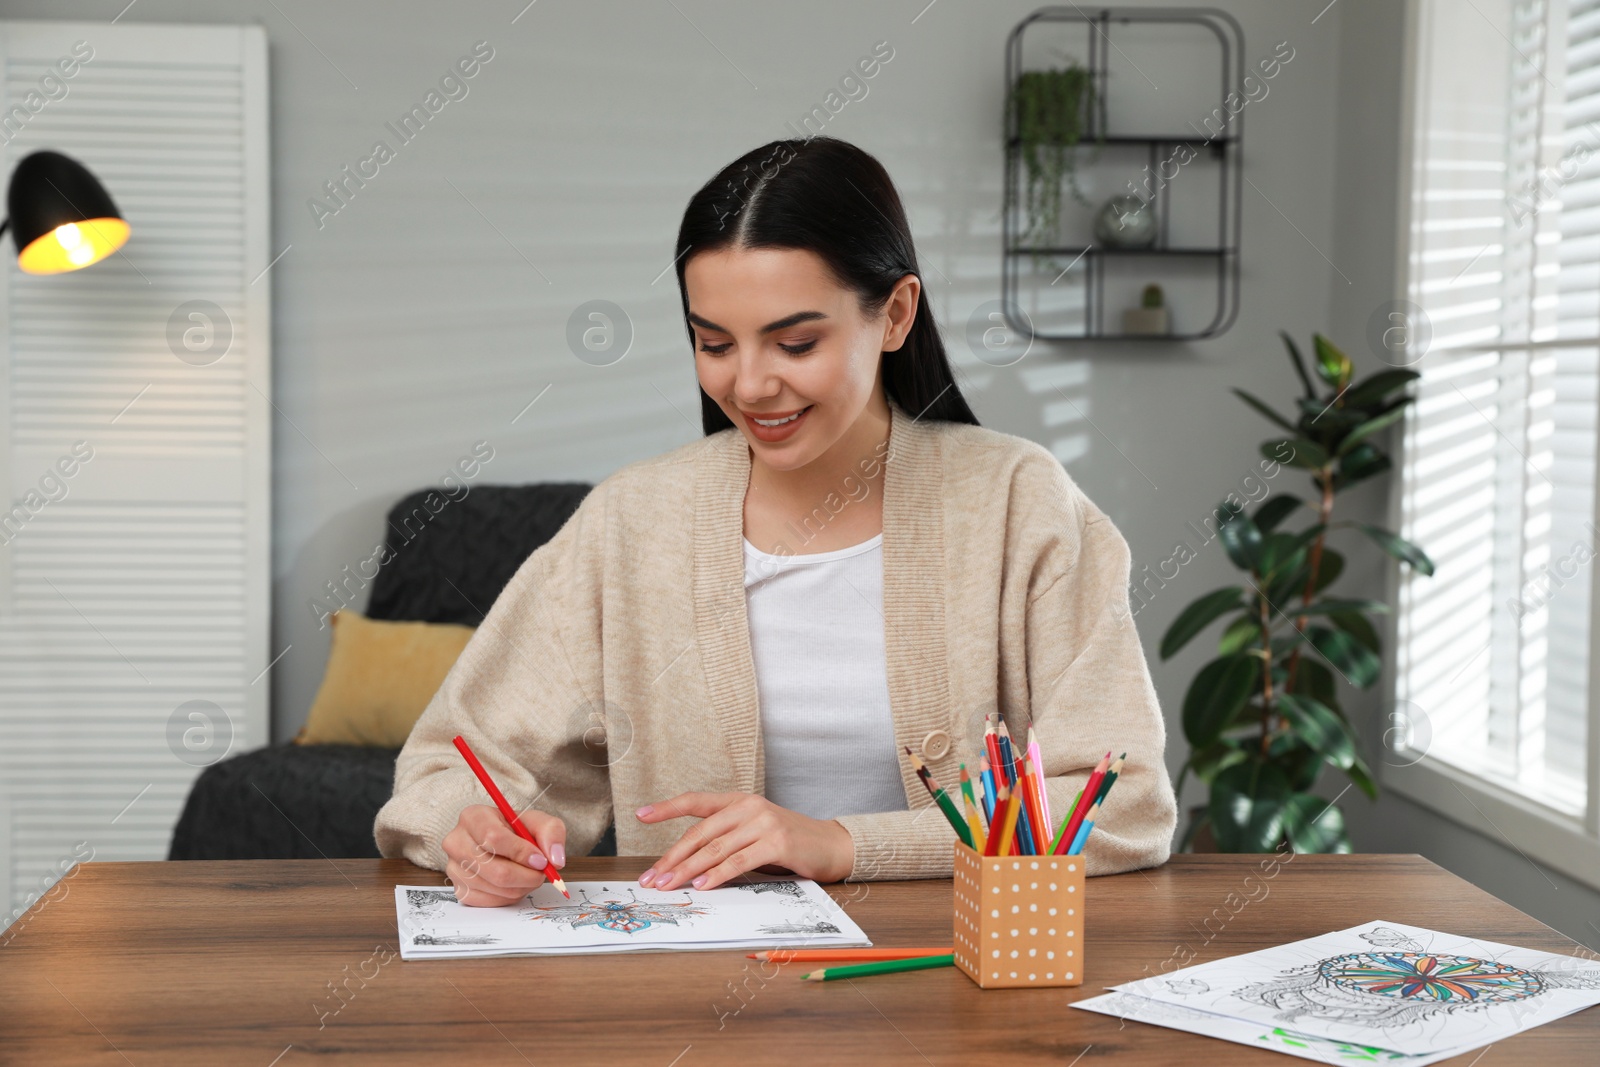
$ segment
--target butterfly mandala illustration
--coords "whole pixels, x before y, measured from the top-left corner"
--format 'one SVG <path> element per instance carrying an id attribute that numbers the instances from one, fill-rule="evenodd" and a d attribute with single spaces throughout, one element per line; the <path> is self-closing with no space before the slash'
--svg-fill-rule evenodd
<path id="1" fill-rule="evenodd" d="M 685 902 L 652 903 L 638 900 L 634 892 L 629 890 L 629 901 L 612 898 L 596 901 L 589 898 L 587 892 L 580 891 L 581 903 L 547 906 L 534 905 L 538 912 L 530 917 L 534 920 L 548 920 L 566 924 L 573 930 L 590 926 L 621 933 L 632 934 L 659 924 L 676 926 L 689 917 L 709 914 L 710 909 L 686 898 Z"/>

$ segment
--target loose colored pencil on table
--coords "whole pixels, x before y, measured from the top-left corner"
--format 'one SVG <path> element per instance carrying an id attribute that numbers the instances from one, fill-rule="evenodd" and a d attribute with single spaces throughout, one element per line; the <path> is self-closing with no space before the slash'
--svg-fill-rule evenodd
<path id="1" fill-rule="evenodd" d="M 918 775 L 938 806 L 964 843 L 969 847 L 974 847 L 975 843 L 965 822 L 947 793 L 937 785 L 920 759 L 908 746 L 903 746 L 905 751 L 912 761 Z"/>
<path id="2" fill-rule="evenodd" d="M 825 961 L 860 962 L 906 959 L 951 954 L 953 946 L 918 948 L 871 948 L 791 949 L 771 950 L 747 954 L 747 958 L 771 962 L 821 962 Z"/>
<path id="3" fill-rule="evenodd" d="M 525 840 L 539 848 L 533 835 L 527 829 L 462 736 L 458 735 L 454 739 L 454 744 L 485 789 L 512 830 Z M 542 873 L 546 879 L 570 900 L 570 894 L 556 868 L 547 860 Z"/>
<path id="4" fill-rule="evenodd" d="M 812 971 L 800 976 L 803 980 L 824 981 L 949 966 L 954 966 L 954 956 L 950 954 L 881 961 L 836 967 L 830 967 Z"/>

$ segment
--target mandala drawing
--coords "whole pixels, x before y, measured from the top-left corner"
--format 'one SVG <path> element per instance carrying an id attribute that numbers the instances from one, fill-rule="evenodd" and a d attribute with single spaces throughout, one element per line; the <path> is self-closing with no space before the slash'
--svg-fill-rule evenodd
<path id="1" fill-rule="evenodd" d="M 683 918 L 710 914 L 711 908 L 693 902 L 685 892 L 685 903 L 655 903 L 640 901 L 630 888 L 628 902 L 613 898 L 597 901 L 591 900 L 585 891 L 579 890 L 583 902 L 546 907 L 535 905 L 538 913 L 529 917 L 535 921 L 546 919 L 567 925 L 573 930 L 589 926 L 621 933 L 632 934 L 658 924 L 677 926 Z"/>
<path id="2" fill-rule="evenodd" d="M 778 893 L 800 899 L 804 897 L 804 892 L 798 883 L 794 881 L 773 881 L 738 885 L 733 888 L 750 891 L 757 894 L 770 892 Z"/>
<path id="3" fill-rule="evenodd" d="M 1376 947 L 1395 949 L 1408 952 L 1425 952 L 1426 946 L 1406 935 L 1387 927 L 1376 927 L 1370 931 L 1358 935 Z"/>
<path id="4" fill-rule="evenodd" d="M 1600 989 L 1600 969 L 1570 973 L 1526 970 L 1491 960 L 1436 953 L 1376 952 L 1348 954 L 1325 959 L 1283 972 L 1276 979 L 1243 987 L 1233 994 L 1241 999 L 1276 1009 L 1278 1018 L 1290 1022 L 1305 1018 L 1373 1026 L 1401 1025 L 1527 1000 L 1555 988 Z"/>

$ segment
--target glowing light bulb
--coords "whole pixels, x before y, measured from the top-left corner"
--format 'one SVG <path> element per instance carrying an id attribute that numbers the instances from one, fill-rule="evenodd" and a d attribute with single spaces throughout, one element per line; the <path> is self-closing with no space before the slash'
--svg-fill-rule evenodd
<path id="1" fill-rule="evenodd" d="M 84 246 L 84 239 L 81 231 L 77 224 L 69 223 L 57 227 L 54 231 L 54 236 L 61 247 L 70 253 L 74 250 Z"/>
<path id="2" fill-rule="evenodd" d="M 67 250 L 67 258 L 73 264 L 80 267 L 95 261 L 95 249 L 90 245 L 85 243 Z"/>

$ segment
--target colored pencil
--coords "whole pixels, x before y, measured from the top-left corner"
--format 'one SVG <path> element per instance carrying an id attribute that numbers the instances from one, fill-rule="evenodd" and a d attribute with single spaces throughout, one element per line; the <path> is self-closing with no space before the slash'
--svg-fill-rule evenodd
<path id="1" fill-rule="evenodd" d="M 1050 845 L 1049 854 L 1058 854 L 1058 849 L 1070 818 L 1070 812 L 1076 809 L 1083 794 L 1081 786 L 1068 810 L 1068 816 L 1064 817 Z"/>
<path id="2" fill-rule="evenodd" d="M 455 746 L 478 778 L 504 818 L 514 832 L 543 852 L 534 837 L 526 828 L 462 736 L 458 735 L 454 739 Z M 554 865 L 546 857 L 546 865 L 542 872 L 545 878 L 570 900 L 570 894 Z"/>
<path id="3" fill-rule="evenodd" d="M 996 812 L 996 805 L 997 783 L 988 758 L 981 755 L 979 764 L 984 796 L 983 801 L 987 826 L 993 828 Z"/>
<path id="4" fill-rule="evenodd" d="M 1111 759 L 1111 753 L 1107 752 L 1106 756 L 1100 761 L 1089 777 L 1084 787 L 1082 795 L 1064 829 L 1063 842 L 1068 843 L 1075 840 L 1077 831 L 1094 799 L 1105 776 Z"/>
<path id="5" fill-rule="evenodd" d="M 1017 793 L 1020 780 L 1019 767 L 1007 726 L 1003 720 L 996 726 L 1002 756 L 1005 761 L 1008 784 L 1013 787 L 1013 793 Z M 1018 847 L 1018 852 L 1008 854 L 1028 854 L 1021 848 L 1023 841 L 1030 842 L 1034 840 L 1024 796 L 1023 806 L 1018 815 L 1019 824 L 1015 841 Z"/>
<path id="6" fill-rule="evenodd" d="M 974 842 L 964 820 L 945 791 L 937 785 L 921 760 L 908 746 L 903 746 L 904 750 L 911 759 L 919 777 L 937 805 L 965 844 L 969 847 L 974 847 Z"/>
<path id="7" fill-rule="evenodd" d="M 1101 801 L 1097 800 L 1083 821 L 1071 845 L 1067 850 L 1066 855 L 1077 855 L 1081 853 L 1099 815 L 1101 808 Z"/>
<path id="8" fill-rule="evenodd" d="M 1031 721 L 1028 730 L 1028 756 L 1031 760 L 1038 787 L 1038 800 L 1043 822 L 1040 834 L 1041 839 L 1048 837 L 1050 826 L 1054 825 L 1045 782 L 1042 753 Z"/>
<path id="9" fill-rule="evenodd" d="M 1048 832 L 1047 825 L 1043 822 L 1038 780 L 1033 770 L 1033 765 L 1030 759 L 1024 757 L 1022 774 L 1018 777 L 1023 787 L 1023 798 L 1026 812 L 1030 817 L 1027 855 L 1043 855 L 1049 841 L 1044 840 L 1043 835 Z"/>
<path id="10" fill-rule="evenodd" d="M 918 948 L 875 948 L 793 949 L 771 950 L 747 954 L 747 958 L 779 963 L 794 962 L 822 962 L 826 961 L 857 962 L 904 959 L 953 954 L 953 946 Z"/>
<path id="11" fill-rule="evenodd" d="M 986 719 L 984 742 L 989 766 L 994 777 L 996 786 L 1009 784 L 1005 777 L 1001 752 L 993 719 Z"/>
<path id="12" fill-rule="evenodd" d="M 992 854 L 999 856 L 1007 856 L 1015 854 L 1011 851 L 1021 808 L 1021 799 L 1019 794 L 1002 787 L 1006 792 L 1005 804 L 997 848 Z"/>
<path id="13" fill-rule="evenodd" d="M 972 848 L 982 851 L 985 835 L 970 776 L 963 762 L 960 766 L 960 785 L 962 794 L 964 814 L 972 837 Z"/>
<path id="14" fill-rule="evenodd" d="M 953 953 L 942 955 L 882 961 L 819 969 L 800 976 L 803 980 L 824 981 L 949 966 L 955 965 Z"/>
<path id="15" fill-rule="evenodd" d="M 1103 801 L 1108 794 L 1112 786 L 1120 775 L 1125 762 L 1126 753 L 1123 753 L 1112 763 L 1098 792 L 1097 801 Z"/>

